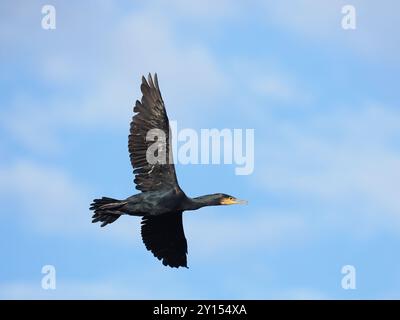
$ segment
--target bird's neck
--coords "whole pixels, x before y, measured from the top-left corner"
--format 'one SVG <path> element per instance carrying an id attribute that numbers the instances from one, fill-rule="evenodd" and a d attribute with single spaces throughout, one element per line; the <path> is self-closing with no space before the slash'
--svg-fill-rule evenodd
<path id="1" fill-rule="evenodd" d="M 215 197 L 212 195 L 206 195 L 198 197 L 192 198 L 191 197 L 188 204 L 188 208 L 185 210 L 196 210 L 203 207 L 208 206 L 212 206 L 217 205 L 219 204 L 215 202 Z"/>

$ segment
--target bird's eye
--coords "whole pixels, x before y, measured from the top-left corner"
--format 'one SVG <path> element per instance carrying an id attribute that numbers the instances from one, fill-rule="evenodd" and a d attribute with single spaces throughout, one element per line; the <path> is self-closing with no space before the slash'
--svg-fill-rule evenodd
<path id="1" fill-rule="evenodd" d="M 229 200 L 233 200 L 233 197 L 229 197 Z"/>

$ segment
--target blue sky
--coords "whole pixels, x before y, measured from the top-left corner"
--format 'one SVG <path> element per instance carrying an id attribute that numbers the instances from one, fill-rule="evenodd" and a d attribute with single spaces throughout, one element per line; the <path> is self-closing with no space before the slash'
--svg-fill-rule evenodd
<path id="1" fill-rule="evenodd" d="M 400 70 L 399 5 L 396 1 L 235 1 L 174 1 L 89 1 L 81 2 L 41 1 L 2 1 L 0 5 L 0 167 L 1 233 L 0 298 L 35 298 L 234 299 L 315 299 L 400 298 L 400 259 L 398 255 L 400 223 L 400 120 L 398 80 Z M 229 193 L 249 201 L 249 206 L 212 207 L 185 214 L 184 224 L 189 246 L 189 269 L 167 269 L 146 251 L 140 239 L 139 218 L 123 217 L 105 229 L 91 223 L 89 205 L 92 199 L 104 195 L 123 199 L 135 192 L 127 150 L 127 138 L 133 103 L 139 96 L 140 76 L 149 72 L 157 72 L 170 119 L 178 121 L 179 128 L 255 128 L 255 171 L 249 176 L 236 176 L 232 165 L 177 165 L 178 178 L 183 189 L 191 196 L 217 192 Z M 346 4 L 355 5 L 357 15 L 357 30 L 341 29 L 341 7 Z M 55 265 L 57 273 L 57 290 L 41 289 L 42 265 Z M 46 3 L 56 7 L 56 30 L 43 30 L 41 8 Z M 356 290 L 343 290 L 341 268 L 349 264 L 356 268 Z"/>

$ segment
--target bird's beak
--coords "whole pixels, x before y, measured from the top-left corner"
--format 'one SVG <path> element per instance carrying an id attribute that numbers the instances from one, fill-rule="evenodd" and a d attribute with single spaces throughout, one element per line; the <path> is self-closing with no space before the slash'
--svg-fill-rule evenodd
<path id="1" fill-rule="evenodd" d="M 232 199 L 223 199 L 221 202 L 221 204 L 225 205 L 240 204 L 247 204 L 247 201 L 246 200 L 242 200 L 234 198 Z"/>
<path id="2" fill-rule="evenodd" d="M 246 200 L 235 199 L 233 203 L 234 204 L 240 204 L 244 205 L 248 204 L 248 201 Z"/>

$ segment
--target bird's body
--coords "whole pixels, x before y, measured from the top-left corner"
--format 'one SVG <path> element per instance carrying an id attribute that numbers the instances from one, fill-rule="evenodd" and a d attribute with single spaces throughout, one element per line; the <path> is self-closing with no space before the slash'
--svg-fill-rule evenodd
<path id="1" fill-rule="evenodd" d="M 126 199 L 126 213 L 130 215 L 137 215 L 141 216 L 150 215 L 154 215 L 154 216 L 174 211 L 183 210 L 182 205 L 185 201 L 187 197 L 184 193 L 172 189 L 170 190 L 151 191 L 134 195 Z"/>
<path id="2" fill-rule="evenodd" d="M 102 227 L 115 221 L 122 215 L 142 216 L 142 238 L 147 248 L 166 265 L 173 267 L 187 266 L 187 244 L 183 229 L 182 218 L 182 211 L 195 210 L 205 206 L 233 204 L 243 202 L 231 196 L 220 193 L 193 198 L 187 197 L 178 184 L 170 150 L 170 133 L 169 122 L 158 84 L 157 75 L 152 79 L 150 74 L 147 81 L 143 76 L 141 88 L 143 96 L 141 101 L 137 101 L 134 110 L 135 114 L 132 119 L 128 144 L 131 162 L 134 169 L 136 188 L 142 192 L 121 200 L 105 197 L 93 201 L 90 208 L 94 213 L 92 222 L 102 222 Z M 149 158 L 148 149 L 154 146 L 156 140 L 157 146 L 157 156 L 162 156 L 155 161 Z M 158 130 L 164 134 L 155 140 L 149 139 L 148 133 L 154 129 Z"/>

